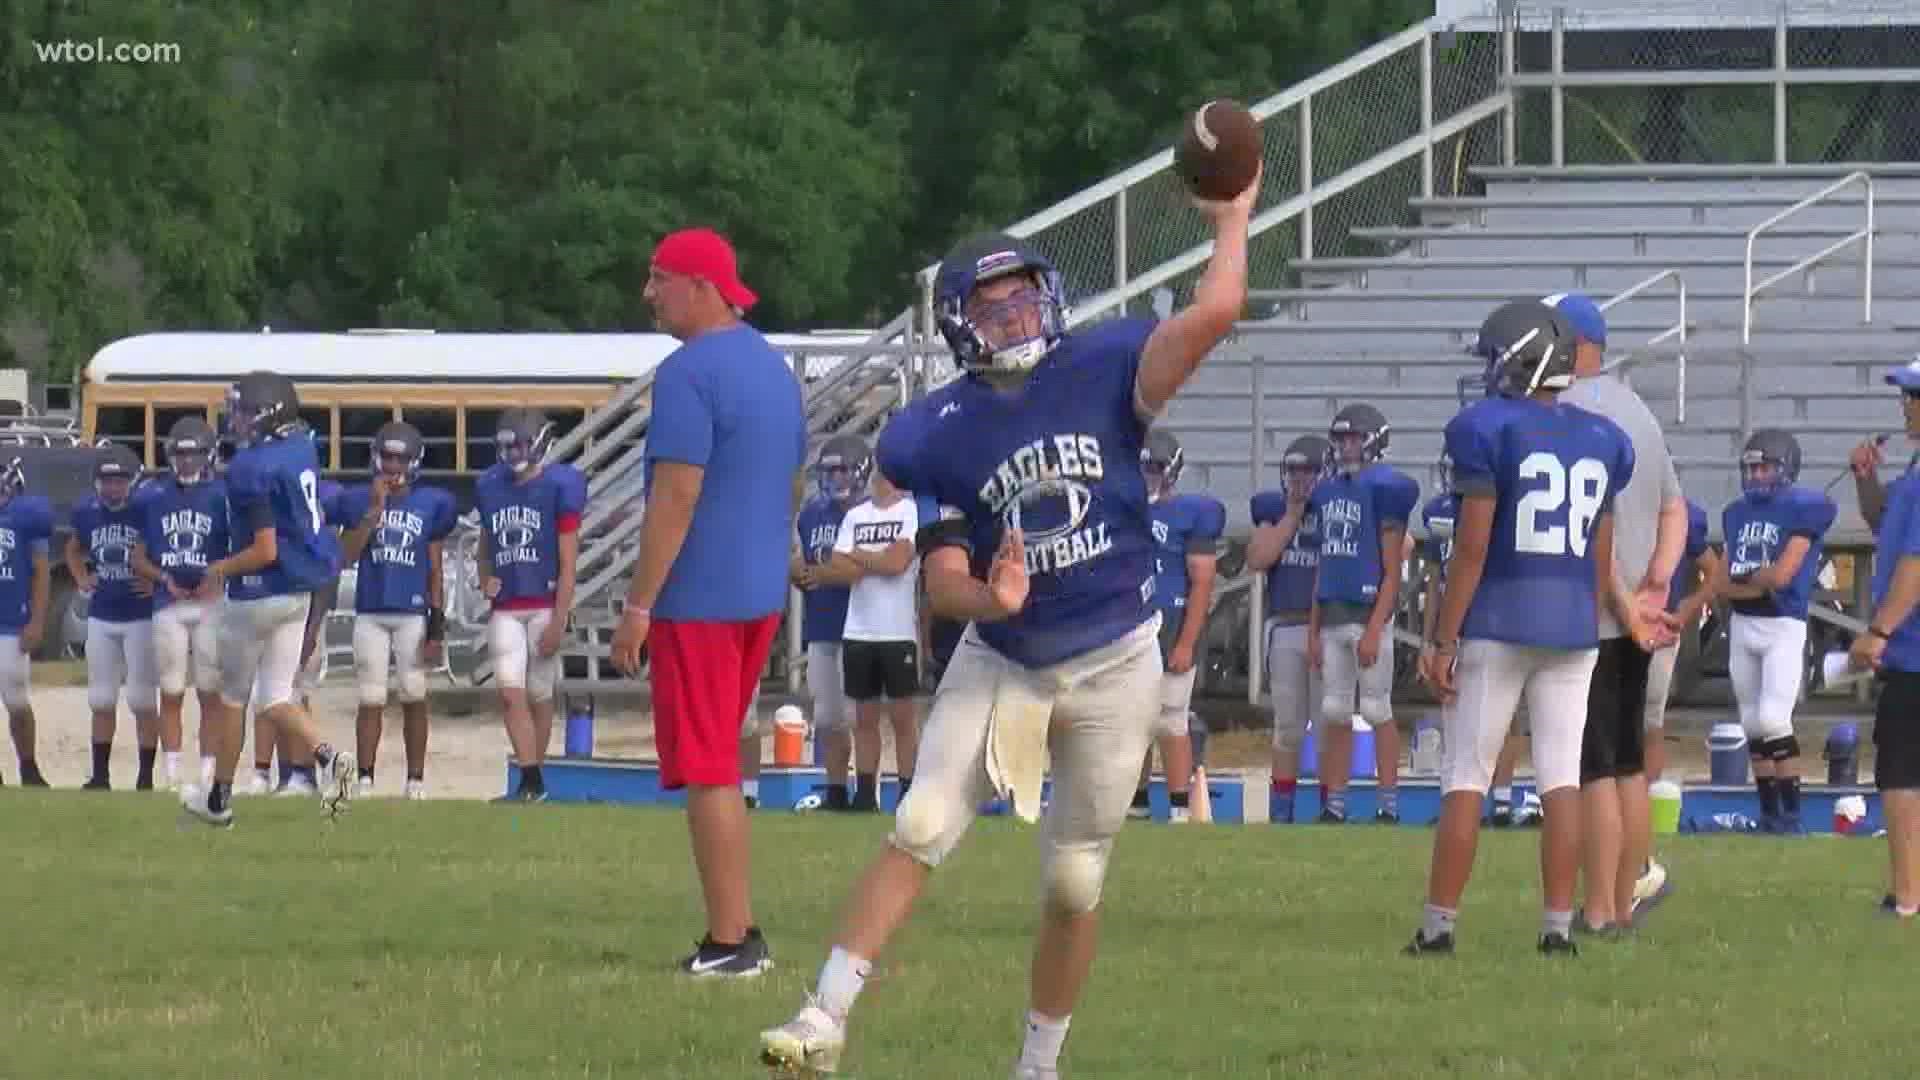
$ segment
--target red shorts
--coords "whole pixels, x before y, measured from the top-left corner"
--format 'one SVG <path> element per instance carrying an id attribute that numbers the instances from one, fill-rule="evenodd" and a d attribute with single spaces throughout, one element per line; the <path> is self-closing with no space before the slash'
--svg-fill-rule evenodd
<path id="1" fill-rule="evenodd" d="M 653 620 L 648 639 L 655 742 L 663 789 L 676 790 L 689 786 L 731 786 L 740 783 L 740 746 L 744 717 L 759 683 L 781 618 L 775 614 L 743 622 Z"/>

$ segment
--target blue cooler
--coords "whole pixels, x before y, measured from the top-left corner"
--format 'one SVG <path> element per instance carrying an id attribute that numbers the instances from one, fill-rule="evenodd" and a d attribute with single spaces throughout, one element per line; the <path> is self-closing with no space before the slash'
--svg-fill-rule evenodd
<path id="1" fill-rule="evenodd" d="M 1858 727 L 1852 723 L 1843 723 L 1835 726 L 1828 734 L 1823 755 L 1828 764 L 1828 784 L 1839 786 L 1858 786 Z"/>
<path id="2" fill-rule="evenodd" d="M 1708 747 L 1710 758 L 1711 784 L 1718 786 L 1746 786 L 1749 782 L 1749 762 L 1747 740 L 1743 729 L 1739 723 L 1722 723 L 1713 725 L 1708 737 Z"/>
<path id="3" fill-rule="evenodd" d="M 1352 742 L 1351 779 L 1374 779 L 1377 773 L 1374 750 L 1374 735 L 1371 729 L 1361 731 L 1356 725 Z M 1319 778 L 1317 763 L 1317 736 L 1320 724 L 1310 724 L 1299 753 L 1299 776 Z"/>

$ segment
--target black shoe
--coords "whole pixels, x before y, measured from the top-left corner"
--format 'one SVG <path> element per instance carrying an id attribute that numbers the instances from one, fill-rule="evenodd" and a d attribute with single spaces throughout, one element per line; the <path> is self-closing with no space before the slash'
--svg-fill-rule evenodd
<path id="1" fill-rule="evenodd" d="M 743 797 L 746 808 L 751 811 L 759 808 L 759 800 L 757 796 L 749 795 L 744 795 Z"/>
<path id="2" fill-rule="evenodd" d="M 1375 824 L 1397 825 L 1401 823 L 1401 818 L 1397 812 L 1382 809 L 1376 811 L 1374 818 Z"/>
<path id="3" fill-rule="evenodd" d="M 1405 955 L 1412 956 L 1435 955 L 1453 955 L 1455 948 L 1454 935 L 1449 931 L 1431 939 L 1426 938 L 1423 931 L 1417 931 L 1410 942 L 1402 951 Z"/>
<path id="4" fill-rule="evenodd" d="M 111 785 L 107 779 L 98 777 L 91 777 L 82 786 L 82 790 L 97 791 L 107 791 L 111 790 Z"/>
<path id="5" fill-rule="evenodd" d="M 1579 949 L 1569 935 L 1557 933 L 1543 933 L 1539 938 L 1537 949 L 1543 955 L 1555 955 L 1578 956 Z"/>
<path id="6" fill-rule="evenodd" d="M 36 766 L 32 771 L 23 771 L 20 780 L 20 786 L 35 788 L 49 788 L 49 784 Z"/>
<path id="7" fill-rule="evenodd" d="M 710 935 L 702 939 L 694 952 L 682 960 L 680 965 L 682 972 L 697 978 L 723 977 L 728 978 L 748 978 L 760 976 L 772 966 L 770 950 L 759 928 L 749 928 L 744 940 L 737 944 L 723 944 L 715 942 Z"/>
<path id="8" fill-rule="evenodd" d="M 1510 806 L 1496 808 L 1488 817 L 1488 824 L 1497 828 L 1504 828 L 1511 827 L 1514 822 L 1513 812 Z"/>
<path id="9" fill-rule="evenodd" d="M 512 793 L 501 796 L 491 800 L 496 803 L 537 803 L 547 801 L 548 795 L 545 790 L 533 791 L 528 789 L 523 786 Z"/>
<path id="10" fill-rule="evenodd" d="M 1321 824 L 1345 824 L 1347 821 L 1346 814 L 1323 808 L 1318 815 L 1317 822 Z"/>
<path id="11" fill-rule="evenodd" d="M 154 788 L 154 783 L 151 777 L 141 778 L 136 780 L 135 791 L 151 792 Z"/>

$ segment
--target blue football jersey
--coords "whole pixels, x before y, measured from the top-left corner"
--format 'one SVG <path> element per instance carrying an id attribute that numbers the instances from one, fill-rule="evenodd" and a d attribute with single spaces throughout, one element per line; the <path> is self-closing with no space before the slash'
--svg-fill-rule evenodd
<path id="1" fill-rule="evenodd" d="M 1444 440 L 1453 464 L 1454 489 L 1463 499 L 1491 494 L 1496 502 L 1485 566 L 1461 630 L 1462 637 L 1549 648 L 1580 649 L 1597 646 L 1599 611 L 1591 539 L 1600 516 L 1610 513 L 1615 496 L 1631 477 L 1635 458 L 1628 437 L 1614 422 L 1572 405 L 1492 397 L 1464 409 L 1447 425 Z"/>
<path id="2" fill-rule="evenodd" d="M 1806 618 L 1811 593 L 1823 550 L 1823 538 L 1838 514 L 1834 501 L 1818 490 L 1802 487 L 1790 487 L 1777 492 L 1741 495 L 1723 510 L 1723 532 L 1727 546 L 1730 576 L 1742 577 L 1778 560 L 1790 538 L 1805 537 L 1812 545 L 1794 577 L 1785 587 L 1758 598 L 1732 601 L 1734 612 L 1748 616 Z"/>
<path id="3" fill-rule="evenodd" d="M 1876 534 L 1876 549 L 1873 564 L 1872 595 L 1876 611 L 1889 594 L 1896 570 L 1907 557 L 1920 556 L 1920 471 L 1910 470 L 1886 488 L 1886 503 Z M 1915 608 L 1896 626 L 1880 628 L 1891 632 L 1882 657 L 1883 669 L 1904 672 L 1920 672 L 1920 608 Z"/>
<path id="4" fill-rule="evenodd" d="M 1419 499 L 1418 482 L 1397 470 L 1378 462 L 1351 474 L 1337 474 L 1322 480 L 1309 497 L 1309 507 L 1319 521 L 1322 548 L 1317 599 L 1322 603 L 1341 603 L 1365 607 L 1374 604 L 1382 584 L 1383 573 L 1381 535 L 1387 528 L 1405 528 Z"/>
<path id="5" fill-rule="evenodd" d="M 431 545 L 444 541 L 456 525 L 457 515 L 453 495 L 439 488 L 411 485 L 402 492 L 388 496 L 379 522 L 374 527 L 356 564 L 355 611 L 369 613 L 422 614 L 428 611 L 432 570 Z M 349 531 L 357 527 L 372 507 L 371 483 L 346 488 L 330 505 L 330 524 Z"/>
<path id="6" fill-rule="evenodd" d="M 271 527 L 276 534 L 277 560 L 261 572 L 227 580 L 228 598 L 237 601 L 314 592 L 333 583 L 340 559 L 336 539 L 330 534 L 322 506 L 322 484 L 314 441 L 303 433 L 246 445 L 237 450 L 224 473 L 228 497 L 230 543 L 236 551 L 249 547 L 257 530 Z"/>
<path id="7" fill-rule="evenodd" d="M 531 481 L 516 483 L 511 467 L 499 463 L 483 473 L 476 484 L 476 501 L 492 562 L 491 573 L 501 582 L 494 606 L 519 604 L 524 606 L 554 599 L 559 583 L 559 541 L 563 519 L 578 520 L 587 502 L 587 481 L 583 474 L 568 464 L 547 464 Z"/>
<path id="8" fill-rule="evenodd" d="M 1311 611 L 1316 574 L 1320 564 L 1321 540 L 1317 515 L 1310 502 L 1303 512 L 1300 525 L 1276 564 L 1268 570 L 1266 597 L 1268 615 L 1304 616 Z M 1284 489 L 1257 493 L 1250 501 L 1250 517 L 1256 526 L 1275 525 L 1285 517 L 1288 505 Z"/>
<path id="9" fill-rule="evenodd" d="M 840 526 L 849 506 L 823 496 L 817 496 L 803 505 L 796 519 L 796 531 L 803 561 L 810 566 L 821 566 L 831 560 Z M 802 592 L 802 635 L 804 644 L 839 643 L 842 639 L 850 594 L 849 586 L 822 586 Z"/>
<path id="10" fill-rule="evenodd" d="M 51 503 L 42 496 L 16 495 L 0 507 L 0 634 L 17 635 L 30 621 L 34 557 L 38 555 L 51 558 L 49 542 L 54 530 L 54 515 Z"/>
<path id="11" fill-rule="evenodd" d="M 1688 525 L 1682 560 L 1682 567 L 1691 566 L 1708 548 L 1709 521 L 1706 509 L 1692 499 L 1686 499 Z M 1684 580 L 1680 574 L 1676 574 L 1671 586 L 1667 609 L 1673 612 L 1691 591 L 1695 579 L 1690 577 Z"/>
<path id="12" fill-rule="evenodd" d="M 93 496 L 87 496 L 72 512 L 72 528 L 95 578 L 95 586 L 87 607 L 87 618 L 119 623 L 150 619 L 154 608 L 152 597 L 134 592 L 138 579 L 134 572 L 132 553 L 141 542 L 146 498 L 131 498 L 118 509 L 110 509 Z"/>
<path id="13" fill-rule="evenodd" d="M 1441 493 L 1429 499 L 1422 508 L 1422 515 L 1428 534 L 1420 543 L 1423 557 L 1433 563 L 1437 580 L 1444 584 L 1446 577 L 1446 565 L 1452 554 L 1458 518 L 1458 497 L 1452 493 Z"/>
<path id="14" fill-rule="evenodd" d="M 149 560 L 185 591 L 199 586 L 210 563 L 229 555 L 229 513 L 225 482 L 219 478 L 182 486 L 169 475 L 141 489 L 143 506 L 142 539 Z M 171 595 L 165 587 L 155 589 L 154 602 L 157 609 L 171 603 Z"/>
<path id="15" fill-rule="evenodd" d="M 1144 475 L 1138 463 L 1146 428 L 1133 406 L 1140 353 L 1154 324 L 1144 319 L 1106 320 L 1063 337 L 1015 392 L 1002 393 L 974 376 L 959 379 L 915 402 L 895 416 L 878 440 L 878 467 L 896 486 L 936 501 L 940 512 L 933 529 L 970 550 L 973 571 L 984 578 L 1006 528 L 1022 529 L 1031 588 L 1025 609 L 1009 619 L 978 625 L 981 640 L 1015 662 L 1034 667 L 1055 664 L 1114 642 L 1154 614 L 1154 547 Z"/>
<path id="16" fill-rule="evenodd" d="M 1219 500 L 1205 494 L 1174 494 L 1151 503 L 1151 526 L 1155 549 L 1155 602 L 1167 620 L 1176 626 L 1186 609 L 1190 587 L 1186 559 L 1191 554 L 1215 554 L 1226 524 L 1226 509 Z"/>

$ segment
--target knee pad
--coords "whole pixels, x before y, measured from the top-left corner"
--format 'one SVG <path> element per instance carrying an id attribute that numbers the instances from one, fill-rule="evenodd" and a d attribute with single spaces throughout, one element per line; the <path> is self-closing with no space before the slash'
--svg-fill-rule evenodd
<path id="1" fill-rule="evenodd" d="M 1337 702 L 1330 698 L 1323 702 L 1321 722 L 1323 727 L 1351 729 L 1354 713 L 1351 702 Z"/>
<path id="2" fill-rule="evenodd" d="M 914 786 L 896 808 L 894 829 L 889 839 L 892 845 L 929 869 L 937 868 L 955 844 L 968 819 L 967 815 L 954 807 L 944 794 L 929 787 Z"/>
<path id="3" fill-rule="evenodd" d="M 1795 734 L 1759 740 L 1750 746 L 1750 757 L 1757 759 L 1777 762 L 1794 759 L 1800 756 L 1801 749 Z"/>
<path id="4" fill-rule="evenodd" d="M 99 712 L 116 710 L 120 695 L 119 686 L 90 686 L 87 692 L 88 707 L 93 711 Z"/>
<path id="5" fill-rule="evenodd" d="M 364 678 L 358 681 L 359 701 L 362 706 L 375 707 L 384 707 L 388 700 L 388 687 L 385 681 L 368 678 Z"/>
<path id="6" fill-rule="evenodd" d="M 1361 694 L 1358 701 L 1358 712 L 1370 727 L 1378 728 L 1392 721 L 1391 700 L 1386 697 Z"/>
<path id="7" fill-rule="evenodd" d="M 404 704 L 418 703 L 426 700 L 428 679 L 425 670 L 411 670 L 400 673 L 399 681 L 399 699 Z"/>
<path id="8" fill-rule="evenodd" d="M 1185 706 L 1177 707 L 1162 705 L 1157 720 L 1155 735 L 1169 737 L 1185 736 L 1190 734 L 1189 711 Z"/>
<path id="9" fill-rule="evenodd" d="M 1074 915 L 1091 913 L 1099 904 L 1111 840 L 1056 849 L 1049 854 L 1044 870 L 1044 892 L 1046 904 L 1054 910 Z"/>

